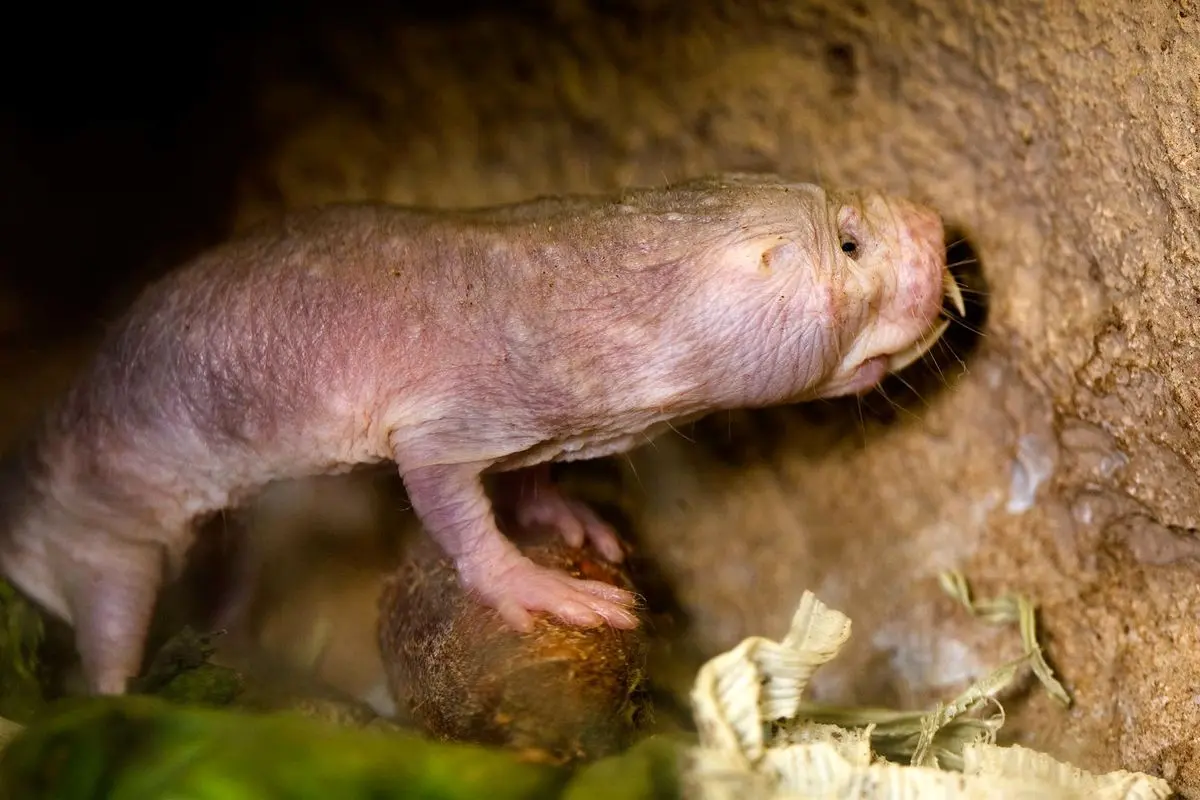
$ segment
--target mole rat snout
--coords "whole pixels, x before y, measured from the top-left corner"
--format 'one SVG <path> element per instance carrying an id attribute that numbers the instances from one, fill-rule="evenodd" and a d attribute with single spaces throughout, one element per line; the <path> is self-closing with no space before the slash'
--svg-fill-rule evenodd
<path id="1" fill-rule="evenodd" d="M 944 240 L 945 233 L 941 217 L 934 210 L 906 201 L 896 201 L 898 244 L 901 253 L 896 262 L 898 270 L 898 287 L 893 310 L 908 320 L 926 321 L 926 328 L 937 320 L 946 290 L 946 272 Z"/>

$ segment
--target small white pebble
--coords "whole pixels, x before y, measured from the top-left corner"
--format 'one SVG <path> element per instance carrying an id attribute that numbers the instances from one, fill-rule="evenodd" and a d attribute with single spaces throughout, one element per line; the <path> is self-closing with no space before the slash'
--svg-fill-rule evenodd
<path id="1" fill-rule="evenodd" d="M 1011 514 L 1020 514 L 1029 510 L 1035 502 L 1037 489 L 1054 471 L 1053 447 L 1042 437 L 1034 434 L 1026 434 L 1019 439 L 1016 459 L 1012 466 L 1009 498 L 1005 509 Z"/>

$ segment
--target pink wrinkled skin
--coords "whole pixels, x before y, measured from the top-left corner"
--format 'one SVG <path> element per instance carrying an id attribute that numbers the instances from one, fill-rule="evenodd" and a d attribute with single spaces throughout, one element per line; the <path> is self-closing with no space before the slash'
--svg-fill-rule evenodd
<path id="1" fill-rule="evenodd" d="M 432 213 L 377 205 L 334 206 L 297 213 L 211 251 L 148 289 L 114 328 L 86 369 L 0 476 L 0 565 L 13 584 L 72 625 L 91 691 L 119 694 L 140 667 L 147 626 L 161 585 L 181 569 L 197 519 L 242 501 L 272 480 L 345 470 L 356 464 L 394 460 L 425 528 L 455 561 L 462 581 L 516 629 L 528 629 L 534 612 L 546 612 L 573 624 L 634 627 L 633 597 L 622 590 L 535 566 L 498 530 L 480 476 L 502 471 L 519 521 L 553 523 L 573 546 L 587 539 L 614 561 L 623 555 L 613 531 L 585 506 L 560 494 L 548 477 L 547 463 L 615 454 L 644 443 L 672 424 L 720 409 L 766 406 L 867 391 L 886 375 L 888 357 L 916 343 L 938 320 L 945 267 L 942 223 L 935 212 L 899 198 L 829 193 L 815 186 L 747 176 L 726 176 L 611 196 L 548 198 L 502 208 Z"/>

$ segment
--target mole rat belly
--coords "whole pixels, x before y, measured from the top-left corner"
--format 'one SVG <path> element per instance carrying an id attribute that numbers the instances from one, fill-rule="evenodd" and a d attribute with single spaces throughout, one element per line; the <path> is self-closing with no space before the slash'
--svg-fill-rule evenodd
<path id="1" fill-rule="evenodd" d="M 515 470 L 549 462 L 566 462 L 596 459 L 628 452 L 651 442 L 669 431 L 676 431 L 679 427 L 705 416 L 706 411 L 652 420 L 641 430 L 633 433 L 615 432 L 611 431 L 548 441 L 498 461 L 490 471 Z"/>

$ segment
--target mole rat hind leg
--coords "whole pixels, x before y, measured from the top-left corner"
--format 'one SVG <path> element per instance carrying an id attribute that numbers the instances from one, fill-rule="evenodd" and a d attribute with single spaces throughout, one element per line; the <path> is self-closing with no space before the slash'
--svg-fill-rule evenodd
<path id="1" fill-rule="evenodd" d="M 487 605 L 495 608 L 509 625 L 520 631 L 532 630 L 532 612 L 543 611 L 582 628 L 607 623 L 619 628 L 634 629 L 638 623 L 632 607 L 636 599 L 632 593 L 600 581 L 577 579 L 561 571 L 536 565 L 499 531 L 477 465 L 451 465 L 420 468 L 401 472 L 411 501 L 427 532 L 455 562 L 461 583 Z"/>
<path id="2" fill-rule="evenodd" d="M 148 631 L 165 572 L 165 555 L 162 546 L 149 539 L 107 535 L 96 531 L 69 554 L 69 563 L 63 567 L 76 642 L 89 692 L 102 695 L 124 694 L 129 680 L 139 674 Z"/>
<path id="3" fill-rule="evenodd" d="M 498 501 L 514 509 L 517 524 L 523 527 L 544 525 L 556 530 L 570 547 L 581 547 L 587 539 L 602 556 L 614 562 L 621 562 L 625 555 L 619 538 L 613 528 L 585 503 L 563 493 L 554 482 L 549 462 L 500 474 L 497 479 Z"/>

